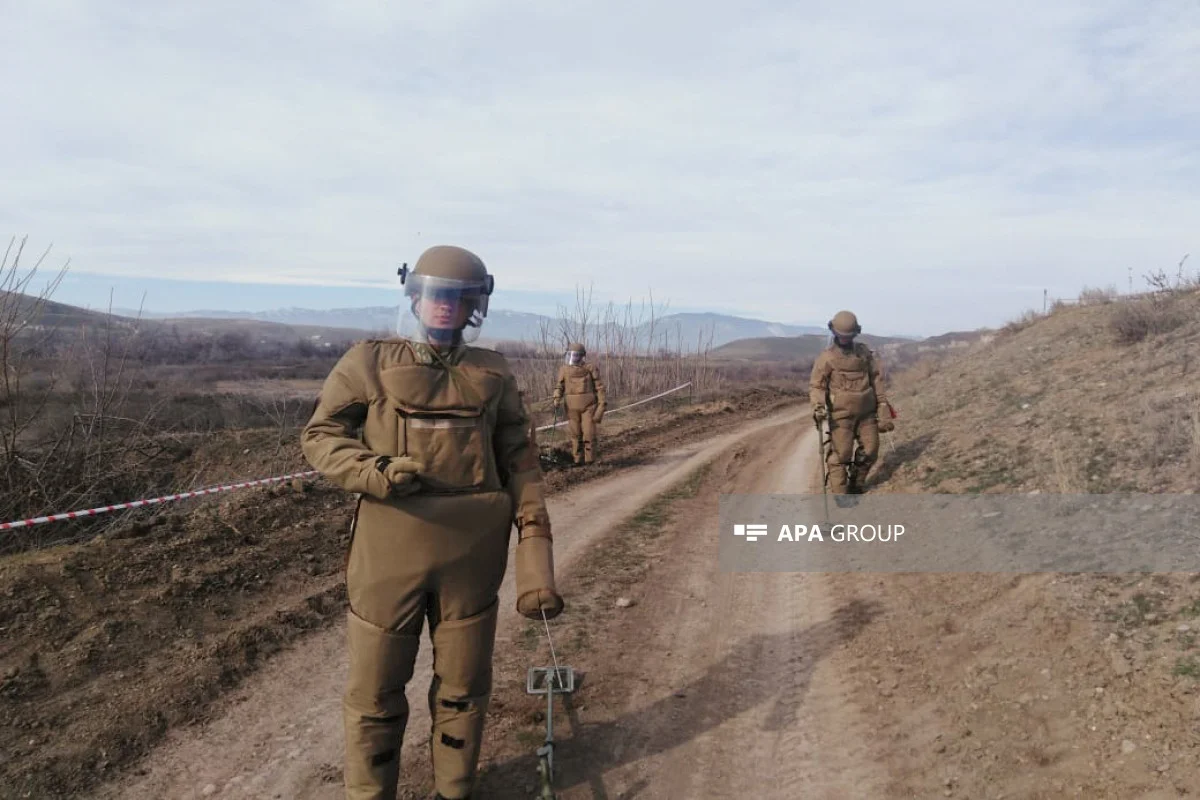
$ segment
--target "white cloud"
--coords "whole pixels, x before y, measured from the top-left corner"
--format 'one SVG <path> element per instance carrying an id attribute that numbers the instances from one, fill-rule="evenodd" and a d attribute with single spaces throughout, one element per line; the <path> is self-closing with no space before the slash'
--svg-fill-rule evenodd
<path id="1" fill-rule="evenodd" d="M 1195 242 L 1200 154 L 1200 7 L 1163 0 L 995 4 L 850 2 L 839 4 L 549 3 L 454 2 L 149 5 L 135 10 L 98 2 L 46 2 L 17 7 L 0 35 L 0 93 L 9 121 L 0 131 L 4 160 L 0 226 L 50 242 L 88 271 L 306 283 L 390 281 L 396 265 L 434 242 L 456 242 L 475 248 L 499 273 L 500 287 L 567 289 L 582 281 L 619 300 L 652 289 L 675 305 L 735 308 L 785 321 L 823 321 L 834 307 L 851 306 L 878 327 L 920 331 L 995 323 L 1042 299 L 1029 285 L 1072 294 L 1084 284 L 1125 283 L 1127 272 L 1173 265 Z"/>

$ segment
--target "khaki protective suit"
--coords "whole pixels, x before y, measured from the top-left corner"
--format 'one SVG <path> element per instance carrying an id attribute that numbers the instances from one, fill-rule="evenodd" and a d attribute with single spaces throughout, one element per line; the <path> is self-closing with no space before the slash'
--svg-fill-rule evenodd
<path id="1" fill-rule="evenodd" d="M 813 366 L 810 382 L 810 402 L 819 421 L 827 416 L 830 426 L 831 447 L 826 457 L 830 489 L 837 495 L 860 491 L 870 470 L 878 458 L 880 425 L 879 412 L 887 402 L 884 392 L 882 368 L 879 360 L 866 344 L 852 341 L 842 344 L 836 341 L 820 353 Z M 857 321 L 851 316 L 849 325 L 835 327 L 834 322 L 843 323 L 842 312 L 829 324 L 836 335 L 852 336 L 858 333 Z M 890 430 L 892 424 L 889 418 L 884 425 L 884 430 Z M 855 454 L 856 440 L 860 446 Z"/>
<path id="2" fill-rule="evenodd" d="M 557 405 L 565 400 L 569 435 L 571 440 L 572 456 L 575 464 L 594 463 L 597 440 L 597 426 L 601 421 L 606 409 L 605 388 L 597 368 L 581 359 L 577 364 L 564 364 L 559 371 L 552 401 Z M 569 350 L 584 353 L 582 346 L 573 345 Z"/>
<path id="3" fill-rule="evenodd" d="M 335 484 L 360 495 L 354 517 L 347 565 L 349 673 L 344 699 L 346 797 L 352 800 L 393 800 L 397 793 L 400 748 L 410 712 L 405 690 L 413 672 L 423 626 L 427 621 L 433 648 L 433 677 L 428 696 L 432 725 L 430 744 L 436 790 L 441 798 L 468 798 L 474 786 L 485 718 L 492 687 L 492 661 L 500 586 L 505 573 L 512 525 L 517 526 L 516 573 L 519 612 L 530 618 L 555 617 L 563 608 L 554 586 L 551 531 L 531 421 L 506 360 L 501 354 L 460 344 L 440 351 L 426 344 L 400 339 L 356 343 L 337 363 L 325 381 L 314 412 L 300 437 L 306 459 Z"/>

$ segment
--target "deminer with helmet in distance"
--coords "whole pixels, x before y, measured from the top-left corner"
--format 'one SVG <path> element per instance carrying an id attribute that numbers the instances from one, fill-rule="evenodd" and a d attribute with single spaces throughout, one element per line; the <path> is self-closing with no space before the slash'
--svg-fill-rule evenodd
<path id="1" fill-rule="evenodd" d="M 882 366 L 878 358 L 865 343 L 854 341 L 862 329 L 856 317 L 851 311 L 841 310 L 827 323 L 834 340 L 819 354 L 812 368 L 810 383 L 810 400 L 814 418 L 819 426 L 827 420 L 830 427 L 830 447 L 826 454 L 829 488 L 835 494 L 860 493 L 871 468 L 877 460 L 879 449 L 879 433 L 892 430 L 894 425 L 889 416 L 879 416 L 883 406 L 889 405 L 884 393 Z M 856 439 L 860 447 L 855 453 Z"/>
<path id="2" fill-rule="evenodd" d="M 515 551 L 517 611 L 538 621 L 555 617 L 565 608 L 554 581 L 551 534 L 536 443 L 529 415 L 506 358 L 497 352 L 472 346 L 486 317 L 494 280 L 479 257 L 459 247 L 435 246 L 423 252 L 412 269 L 400 268 L 403 295 L 395 338 L 362 341 L 349 348 L 329 374 L 301 438 L 305 458 L 332 482 L 358 495 L 347 562 L 349 674 L 343 700 L 346 741 L 344 779 L 348 800 L 393 800 L 398 787 L 401 745 L 410 713 L 405 688 L 412 677 L 423 627 L 427 622 L 433 649 L 433 677 L 428 696 L 431 718 L 430 750 L 438 798 L 467 798 L 474 788 L 486 712 L 489 705 L 500 586 L 506 571 L 511 531 L 515 524 L 518 538 Z"/>
<path id="3" fill-rule="evenodd" d="M 559 370 L 553 395 L 553 402 L 556 407 L 565 401 L 569 434 L 571 442 L 573 460 L 576 465 L 594 463 L 597 440 L 597 427 L 603 418 L 606 408 L 605 387 L 597 367 L 586 361 L 586 349 L 582 343 L 573 342 L 568 345 L 564 357 L 564 363 Z"/>

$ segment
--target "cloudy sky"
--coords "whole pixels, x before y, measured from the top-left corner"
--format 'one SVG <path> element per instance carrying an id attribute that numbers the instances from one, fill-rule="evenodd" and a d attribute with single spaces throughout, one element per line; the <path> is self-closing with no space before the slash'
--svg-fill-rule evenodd
<path id="1" fill-rule="evenodd" d="M 1051 295 L 1074 297 L 1083 286 L 1143 287 L 1142 274 L 1174 265 L 1200 243 L 1200 10 L 1196 0 L 1054 0 L 1010 3 L 858 0 L 838 2 L 502 2 L 498 0 L 159 3 L 7 0 L 0 35 L 0 232 L 70 260 L 74 278 L 58 299 L 103 304 L 109 285 L 160 310 L 390 303 L 396 267 L 435 243 L 458 243 L 478 251 L 497 275 L 496 307 L 534 311 L 588 283 L 600 299 L 669 299 L 673 308 L 725 311 L 792 323 L 821 323 L 842 306 L 857 310 L 867 330 L 923 334 L 1002 323 Z"/>

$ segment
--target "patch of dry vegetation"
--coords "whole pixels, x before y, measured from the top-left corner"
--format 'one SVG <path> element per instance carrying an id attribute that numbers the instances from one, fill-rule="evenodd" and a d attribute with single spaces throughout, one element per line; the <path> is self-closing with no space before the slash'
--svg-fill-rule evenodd
<path id="1" fill-rule="evenodd" d="M 863 592 L 868 583 L 885 597 L 891 613 L 851 645 L 877 681 L 891 678 L 896 696 L 926 723 L 883 725 L 882 738 L 894 737 L 896 757 L 910 758 L 912 771 L 896 777 L 896 793 L 925 796 L 941 791 L 937 775 L 955 775 L 955 793 L 981 797 L 1001 788 L 1007 796 L 1160 797 L 1188 795 L 1200 780 L 1194 725 L 1200 663 L 1196 640 L 1200 595 L 1195 574 L 926 574 L 848 577 L 845 591 Z M 1076 303 L 1057 303 L 1045 313 L 1030 312 L 1009 324 L 994 341 L 895 376 L 892 392 L 900 412 L 892 448 L 885 443 L 870 491 L 930 493 L 1195 493 L 1200 473 L 1200 374 L 1194 361 L 1200 339 L 1200 281 L 1181 272 L 1173 279 L 1161 272 L 1147 278 L 1151 290 L 1135 296 L 1086 289 Z"/>
<path id="2" fill-rule="evenodd" d="M 894 451 L 885 445 L 878 473 L 889 491 L 956 492 L 1019 492 L 1035 490 L 1065 492 L 1192 492 L 1200 475 L 1200 378 L 1195 355 L 1200 336 L 1200 284 L 1194 279 L 1167 281 L 1160 273 L 1153 291 L 1138 296 L 1061 306 L 1046 315 L 1030 313 L 1003 329 L 997 338 L 936 362 L 920 363 L 894 377 L 891 394 L 902 416 L 894 437 Z"/>

